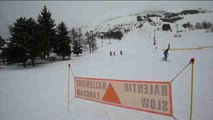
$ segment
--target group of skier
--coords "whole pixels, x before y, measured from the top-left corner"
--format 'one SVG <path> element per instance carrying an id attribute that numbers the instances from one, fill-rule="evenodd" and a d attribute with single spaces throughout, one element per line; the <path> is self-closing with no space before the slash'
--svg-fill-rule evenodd
<path id="1" fill-rule="evenodd" d="M 162 60 L 165 61 L 169 61 L 167 60 L 169 53 L 168 52 L 170 49 L 170 44 L 168 44 L 168 48 L 164 50 L 163 55 L 164 53 L 164 56 Z M 110 51 L 110 56 L 115 56 L 116 54 L 115 50 L 114 52 Z M 120 51 L 120 55 L 123 55 L 123 51 Z"/>
<path id="2" fill-rule="evenodd" d="M 116 54 L 115 50 L 114 52 L 110 51 L 110 56 L 112 56 L 112 53 L 114 57 Z M 120 55 L 123 55 L 123 51 L 120 51 Z"/>
<path id="3" fill-rule="evenodd" d="M 170 44 L 168 44 L 168 48 L 164 50 L 163 54 L 164 56 L 162 60 L 164 61 L 168 61 L 167 58 L 168 60 L 168 55 L 169 55 L 168 51 L 170 50 Z M 116 56 L 116 52 L 115 51 L 111 52 L 113 51 L 110 51 L 110 56 Z M 155 50 L 157 50 L 156 41 L 156 39 L 154 39 L 153 44 L 154 47 L 155 45 Z M 120 50 L 120 55 L 123 55 L 123 51 Z"/>

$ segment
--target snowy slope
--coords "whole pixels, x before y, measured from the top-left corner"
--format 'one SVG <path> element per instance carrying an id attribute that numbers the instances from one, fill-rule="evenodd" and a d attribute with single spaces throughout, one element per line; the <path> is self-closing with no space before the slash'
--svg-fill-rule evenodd
<path id="1" fill-rule="evenodd" d="M 30 65 L 26 68 L 22 68 L 22 66 L 7 66 L 3 69 L 0 69 L 0 120 L 173 120 L 173 118 L 149 113 L 121 108 L 75 98 L 70 103 L 70 113 L 67 115 L 67 90 L 68 68 L 67 64 L 71 62 L 75 76 L 104 78 L 134 80 L 161 81 L 170 81 L 187 64 L 191 58 L 195 58 L 194 97 L 193 120 L 209 120 L 213 119 L 213 86 L 212 88 L 213 82 L 213 48 L 208 48 L 196 50 L 178 50 L 169 52 L 169 58 L 170 62 L 162 62 L 163 53 L 162 49 L 165 49 L 170 42 L 172 48 L 193 48 L 205 46 L 213 46 L 213 33 L 207 33 L 203 30 L 190 31 L 181 33 L 182 37 L 180 38 L 175 38 L 173 32 L 156 31 L 157 45 L 157 50 L 154 49 L 153 42 L 153 31 L 155 27 L 146 22 L 142 29 L 135 29 L 125 35 L 121 41 L 111 40 L 112 44 L 108 44 L 109 39 L 99 43 L 99 49 L 94 53 L 88 54 L 87 52 L 80 57 L 73 55 L 72 60 L 38 65 L 33 69 Z M 190 66 L 172 83 L 174 116 L 179 120 L 189 120 L 190 82 L 191 76 Z M 74 97 L 73 77 L 71 77 L 70 92 L 71 99 Z M 116 51 L 116 56 L 110 57 L 109 54 L 110 51 Z M 118 54 L 120 50 L 124 51 L 122 56 Z"/>
<path id="2" fill-rule="evenodd" d="M 83 31 L 89 31 L 102 32 L 106 32 L 110 29 L 112 29 L 116 26 L 124 24 L 123 25 L 122 29 L 123 28 L 131 28 L 133 25 L 133 23 L 136 23 L 136 17 L 134 16 L 127 16 L 125 17 L 121 17 L 106 21 L 100 23 L 95 25 L 91 25 L 84 28 L 83 27 Z"/>
<path id="3" fill-rule="evenodd" d="M 146 16 L 146 14 L 155 14 L 163 16 L 163 13 L 165 12 L 149 11 L 151 12 L 146 12 L 139 14 L 131 15 L 127 16 L 119 17 L 112 19 L 99 23 L 95 23 L 89 26 L 85 27 L 82 29 L 84 32 L 89 31 L 93 31 L 98 33 L 101 32 L 107 32 L 107 31 L 116 27 L 118 27 L 124 29 L 128 29 L 133 30 L 131 29 L 136 29 L 136 28 L 139 24 L 139 22 L 137 20 L 137 16 Z M 181 15 L 179 16 L 184 18 L 180 20 L 175 23 L 169 23 L 174 31 L 176 31 L 176 27 L 177 23 L 179 25 L 179 29 L 182 30 L 182 24 L 190 22 L 193 26 L 194 25 L 198 22 L 202 23 L 202 22 L 206 21 L 209 22 L 213 21 L 213 12 L 208 12 L 204 13 L 195 14 L 189 15 L 191 14 L 185 15 Z M 150 17 L 150 19 L 154 21 L 155 23 L 159 23 L 157 25 L 158 28 L 161 28 L 162 26 L 162 24 L 167 23 L 168 25 L 168 22 L 164 22 L 160 20 L 160 17 Z M 141 23 L 143 24 L 144 22 L 148 22 L 147 21 L 143 21 Z M 123 26 L 120 26 L 121 25 Z"/>

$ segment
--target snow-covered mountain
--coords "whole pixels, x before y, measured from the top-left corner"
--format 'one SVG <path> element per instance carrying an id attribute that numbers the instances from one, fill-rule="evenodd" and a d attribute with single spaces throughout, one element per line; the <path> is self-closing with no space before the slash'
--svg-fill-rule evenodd
<path id="1" fill-rule="evenodd" d="M 139 13 L 133 14 L 126 16 L 120 16 L 109 19 L 104 21 L 100 23 L 95 24 L 84 27 L 81 29 L 85 32 L 88 31 L 92 31 L 95 33 L 104 33 L 110 30 L 117 29 L 115 30 L 120 29 L 121 31 L 137 29 L 137 28 L 141 28 L 140 25 L 151 21 L 147 20 L 147 16 L 152 21 L 151 25 L 154 26 L 152 25 L 156 26 L 156 30 L 158 28 L 162 28 L 163 23 L 164 24 L 168 24 L 169 23 L 172 27 L 172 29 L 176 30 L 176 25 L 178 24 L 181 30 L 183 24 L 189 22 L 194 25 L 198 22 L 202 22 L 207 21 L 211 22 L 213 18 L 212 19 L 213 12 L 201 9 L 197 9 L 199 10 L 193 10 L 199 12 L 196 14 L 188 14 L 184 15 L 180 13 L 183 12 L 183 11 L 175 13 L 159 10 L 152 10 L 146 11 Z M 168 16 L 168 14 L 177 14 L 177 16 L 182 18 L 184 18 L 179 20 L 172 22 L 174 23 L 166 22 L 162 21 L 161 18 L 164 18 Z M 143 20 L 139 22 L 139 21 L 136 20 L 139 15 Z"/>

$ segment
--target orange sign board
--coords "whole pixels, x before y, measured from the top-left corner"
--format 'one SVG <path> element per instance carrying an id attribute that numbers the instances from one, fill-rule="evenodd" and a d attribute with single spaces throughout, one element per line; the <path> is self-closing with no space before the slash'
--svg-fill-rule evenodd
<path id="1" fill-rule="evenodd" d="M 79 98 L 93 101 L 112 105 L 121 107 L 126 108 L 143 111 L 153 113 L 169 116 L 172 116 L 172 95 L 171 86 L 170 82 L 161 82 L 143 81 L 121 80 L 91 78 L 75 77 L 75 97 Z"/>

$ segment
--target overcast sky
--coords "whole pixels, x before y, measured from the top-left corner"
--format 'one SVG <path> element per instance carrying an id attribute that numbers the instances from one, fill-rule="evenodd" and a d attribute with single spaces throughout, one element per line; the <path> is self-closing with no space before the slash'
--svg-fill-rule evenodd
<path id="1" fill-rule="evenodd" d="M 185 9 L 194 9 L 201 8 L 205 9 L 212 10 L 213 6 L 213 2 L 211 1 L 194 2 L 186 1 L 172 2 L 174 1 L 153 1 L 149 2 L 145 1 L 114 1 L 78 1 L 80 2 L 74 1 L 30 1 L 26 2 L 20 1 L 0 1 L 0 36 L 5 38 L 9 37 L 8 26 L 12 24 L 17 19 L 21 17 L 25 17 L 27 18 L 32 17 L 37 20 L 38 15 L 44 6 L 45 4 L 52 13 L 52 17 L 56 22 L 57 24 L 63 20 L 67 25 L 69 29 L 73 27 L 77 27 L 96 23 L 112 17 L 119 16 L 123 16 L 143 11 L 145 10 L 158 9 L 169 11 L 179 11 Z"/>

